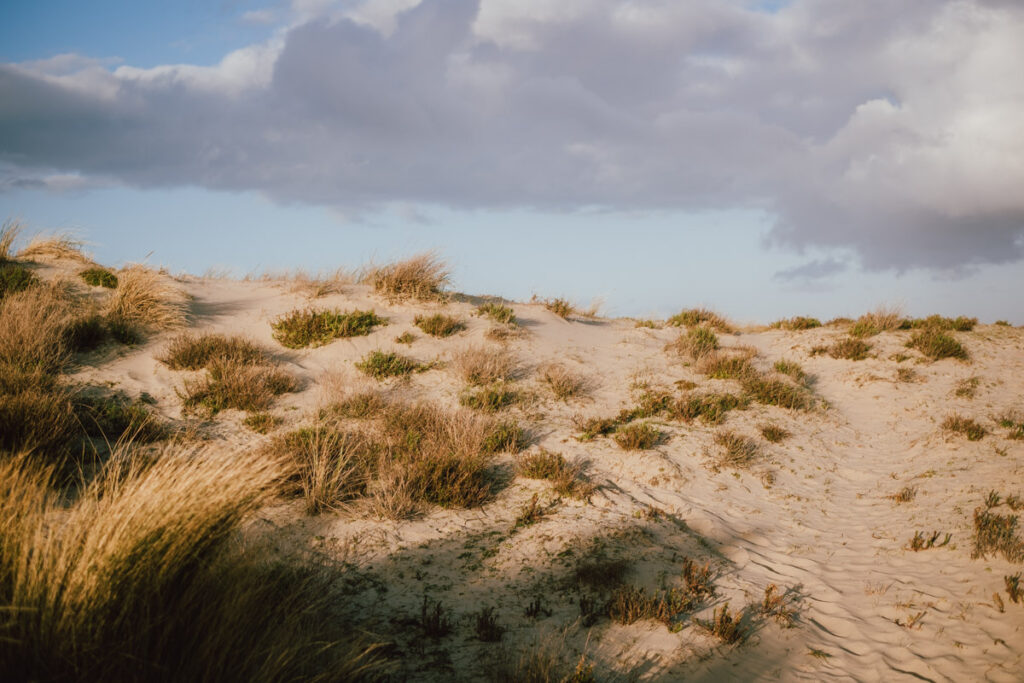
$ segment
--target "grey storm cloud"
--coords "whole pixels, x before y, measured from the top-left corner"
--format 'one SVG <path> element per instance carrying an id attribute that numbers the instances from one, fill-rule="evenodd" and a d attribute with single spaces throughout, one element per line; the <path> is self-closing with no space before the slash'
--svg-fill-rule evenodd
<path id="1" fill-rule="evenodd" d="M 225 190 L 256 190 L 282 202 L 311 202 L 361 211 L 393 203 L 435 203 L 464 208 L 617 209 L 762 208 L 777 218 L 768 241 L 797 250 L 813 247 L 853 250 L 867 268 L 952 267 L 1017 260 L 1024 256 L 1024 78 L 1024 4 L 991 0 L 867 0 L 851 3 L 797 0 L 769 13 L 753 2 L 584 0 L 368 0 L 360 5 L 294 2 L 291 22 L 268 41 L 230 54 L 217 66 L 168 65 L 146 70 L 67 54 L 31 63 L 0 65 L 0 188 L 29 186 L 35 178 L 70 177 L 142 187 L 193 185 Z"/>

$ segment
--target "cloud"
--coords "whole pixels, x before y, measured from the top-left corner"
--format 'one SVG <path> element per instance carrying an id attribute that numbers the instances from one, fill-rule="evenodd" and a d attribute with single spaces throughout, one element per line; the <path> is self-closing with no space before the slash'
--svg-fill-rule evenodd
<path id="1" fill-rule="evenodd" d="M 813 260 L 790 268 L 779 271 L 772 277 L 777 280 L 783 282 L 790 282 L 796 280 L 807 281 L 824 279 L 842 272 L 848 269 L 848 264 L 835 258 L 827 258 Z"/>
<path id="2" fill-rule="evenodd" d="M 228 54 L 217 66 L 167 65 L 145 70 L 65 56 L 59 63 L 0 64 L 0 160 L 15 178 L 74 173 L 144 187 L 194 185 L 227 190 L 257 190 L 278 201 L 319 203 L 351 214 L 384 205 L 430 203 L 467 208 L 609 209 L 613 210 L 763 208 L 778 218 L 768 240 L 785 248 L 851 249 L 868 269 L 949 268 L 1017 260 L 1024 256 L 1024 153 L 1024 82 L 1017 72 L 1024 61 L 1024 5 L 994 0 L 868 0 L 856 3 L 797 0 L 793 2 L 625 0 L 369 0 L 359 3 L 294 0 L 292 22 L 269 41 Z"/>

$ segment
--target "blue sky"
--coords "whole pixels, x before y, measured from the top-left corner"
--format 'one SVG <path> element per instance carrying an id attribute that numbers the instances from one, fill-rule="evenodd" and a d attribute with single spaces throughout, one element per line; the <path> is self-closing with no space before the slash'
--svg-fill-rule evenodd
<path id="1" fill-rule="evenodd" d="M 614 315 L 666 315 L 686 306 L 707 305 L 739 320 L 763 322 L 795 314 L 853 315 L 882 304 L 900 304 L 911 314 L 968 314 L 1023 323 L 1024 204 L 1019 196 L 1024 92 L 1015 76 L 1024 11 L 993 2 L 918 2 L 857 8 L 810 0 L 779 4 L 720 2 L 667 3 L 592 0 L 553 5 L 529 0 L 397 0 L 182 3 L 70 2 L 6 3 L 0 10 L 0 138 L 0 215 L 22 219 L 31 230 L 76 232 L 104 263 L 142 260 L 192 272 L 228 267 L 239 275 L 261 269 L 352 267 L 435 247 L 453 264 L 457 289 L 515 297 L 566 296 L 583 303 L 600 296 Z"/>

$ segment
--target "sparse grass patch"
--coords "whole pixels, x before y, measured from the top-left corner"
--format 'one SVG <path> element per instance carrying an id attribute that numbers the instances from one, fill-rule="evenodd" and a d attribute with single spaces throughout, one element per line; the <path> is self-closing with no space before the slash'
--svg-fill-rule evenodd
<path id="1" fill-rule="evenodd" d="M 916 552 L 929 549 L 941 547 L 948 545 L 952 538 L 951 534 L 946 534 L 944 539 L 940 543 L 938 539 L 942 536 L 942 532 L 933 531 L 930 535 L 917 530 L 908 545 L 909 549 Z"/>
<path id="2" fill-rule="evenodd" d="M 200 334 L 184 333 L 172 338 L 165 351 L 156 359 L 174 370 L 199 370 L 207 367 L 215 361 L 228 362 L 240 365 L 265 365 L 271 362 L 268 352 L 250 340 L 240 336 L 232 336 L 210 333 Z"/>
<path id="3" fill-rule="evenodd" d="M 374 311 L 350 311 L 306 309 L 292 311 L 276 319 L 272 324 L 274 338 L 285 347 L 293 349 L 322 346 L 338 338 L 358 336 L 365 336 L 371 333 L 374 327 L 387 324 L 387 320 L 377 316 Z"/>
<path id="4" fill-rule="evenodd" d="M 786 593 L 780 593 L 778 587 L 773 583 L 766 586 L 760 609 L 761 615 L 773 618 L 785 628 L 796 627 L 797 613 L 793 606 L 794 600 Z"/>
<path id="5" fill-rule="evenodd" d="M 1004 576 L 1004 582 L 1007 593 L 1011 602 L 1015 604 L 1020 603 L 1024 603 L 1024 588 L 1022 588 L 1022 574 L 1019 572 L 1015 574 Z"/>
<path id="6" fill-rule="evenodd" d="M 562 298 L 553 298 L 551 299 L 543 299 L 539 300 L 547 310 L 564 319 L 568 319 L 572 315 L 577 312 L 575 306 L 567 300 Z"/>
<path id="7" fill-rule="evenodd" d="M 858 361 L 866 359 L 873 346 L 869 343 L 863 341 L 863 340 L 851 337 L 847 337 L 835 342 L 827 348 L 827 353 L 834 358 Z"/>
<path id="8" fill-rule="evenodd" d="M 730 411 L 736 409 L 744 409 L 747 405 L 746 399 L 729 393 L 691 393 L 680 398 L 671 405 L 666 414 L 671 419 L 690 421 L 698 417 L 708 424 L 719 424 L 724 421 L 726 414 Z"/>
<path id="9" fill-rule="evenodd" d="M 711 621 L 695 620 L 695 623 L 710 634 L 715 636 L 727 644 L 731 644 L 742 641 L 746 637 L 746 633 L 741 624 L 742 620 L 742 611 L 730 612 L 728 601 L 720 607 L 714 610 Z"/>
<path id="10" fill-rule="evenodd" d="M 245 364 L 232 359 L 214 359 L 207 366 L 207 374 L 197 379 L 186 379 L 182 395 L 183 405 L 186 412 L 199 412 L 211 417 L 226 409 L 235 409 L 253 412 L 262 412 L 269 408 L 276 396 L 297 390 L 298 385 L 295 379 L 280 369 L 270 366 Z"/>
<path id="11" fill-rule="evenodd" d="M 457 332 L 465 329 L 465 324 L 456 318 L 438 313 L 430 316 L 425 316 L 417 315 L 414 320 L 414 324 L 426 333 L 432 336 L 440 338 L 451 336 Z"/>
<path id="12" fill-rule="evenodd" d="M 186 315 L 186 298 L 181 289 L 171 283 L 168 278 L 144 266 L 132 265 L 123 269 L 118 277 L 118 284 L 109 301 L 107 314 L 108 318 L 131 324 L 159 329 L 171 328 L 184 324 Z"/>
<path id="13" fill-rule="evenodd" d="M 169 428 L 156 417 L 155 413 L 140 400 L 132 400 L 121 392 L 105 395 L 79 395 L 75 401 L 75 410 L 86 434 L 93 437 L 101 438 L 112 444 L 126 437 L 137 443 L 148 443 L 166 438 L 171 434 Z"/>
<path id="14" fill-rule="evenodd" d="M 915 332 L 907 343 L 907 347 L 916 349 L 928 358 L 935 360 L 946 358 L 954 358 L 967 361 L 968 353 L 956 339 L 936 327 L 928 327 Z"/>
<path id="15" fill-rule="evenodd" d="M 631 424 L 620 427 L 615 431 L 613 438 L 617 445 L 624 450 L 648 450 L 663 442 L 667 438 L 666 434 L 647 423 Z"/>
<path id="16" fill-rule="evenodd" d="M 493 607 L 488 606 L 483 608 L 478 612 L 473 615 L 474 631 L 478 640 L 485 642 L 496 642 L 500 641 L 505 631 L 505 627 L 499 624 Z"/>
<path id="17" fill-rule="evenodd" d="M 896 372 L 896 381 L 908 383 L 915 382 L 919 379 L 918 373 L 913 368 L 899 367 Z"/>
<path id="18" fill-rule="evenodd" d="M 906 503 L 912 501 L 916 496 L 917 492 L 917 488 L 912 486 L 906 486 L 899 491 L 887 497 L 897 503 Z"/>
<path id="19" fill-rule="evenodd" d="M 1010 323 L 1006 320 L 1005 320 L 999 319 L 1001 320 L 996 320 L 993 324 L 997 326 L 1004 327 L 1012 327 L 1011 323 Z"/>
<path id="20" fill-rule="evenodd" d="M 719 348 L 719 342 L 717 337 L 710 327 L 698 326 L 689 329 L 685 334 L 681 334 L 666 346 L 666 350 L 671 350 L 682 356 L 687 356 L 693 359 L 698 360 L 712 353 Z"/>
<path id="21" fill-rule="evenodd" d="M 482 346 L 471 346 L 463 349 L 454 354 L 453 361 L 453 366 L 458 374 L 466 383 L 477 386 L 481 386 L 496 382 L 510 381 L 517 375 L 518 365 L 514 356 L 505 349 L 494 349 Z"/>
<path id="22" fill-rule="evenodd" d="M 604 436 L 612 433 L 620 424 L 615 418 L 604 418 L 594 417 L 592 418 L 578 418 L 574 421 L 574 425 L 581 433 L 578 439 L 581 441 L 588 441 L 600 436 Z"/>
<path id="23" fill-rule="evenodd" d="M 665 325 L 660 321 L 649 319 L 640 319 L 635 321 L 635 327 L 638 328 L 656 329 L 660 329 Z"/>
<path id="24" fill-rule="evenodd" d="M 747 468 L 755 462 L 759 450 L 756 442 L 744 436 L 728 430 L 724 430 L 716 433 L 713 438 L 714 443 L 719 446 L 721 450 L 715 461 L 716 467 Z"/>
<path id="25" fill-rule="evenodd" d="M 67 324 L 64 333 L 66 344 L 69 351 L 76 352 L 83 352 L 92 350 L 102 345 L 107 339 L 109 333 L 107 323 L 100 315 L 86 315 L 71 319 Z"/>
<path id="26" fill-rule="evenodd" d="M 682 326 L 690 327 L 706 325 L 723 333 L 732 333 L 733 329 L 726 319 L 718 314 L 710 310 L 702 308 L 695 308 L 691 309 L 685 309 L 681 311 L 667 320 L 668 325 L 677 327 Z"/>
<path id="27" fill-rule="evenodd" d="M 66 233 L 56 235 L 36 235 L 30 240 L 29 244 L 19 251 L 18 258 L 22 258 L 32 260 L 41 258 L 55 260 L 69 260 L 88 263 L 89 259 L 82 253 L 83 242 Z"/>
<path id="28" fill-rule="evenodd" d="M 514 311 L 510 306 L 489 302 L 477 307 L 476 311 L 477 315 L 486 317 L 497 323 L 514 326 L 518 324 Z"/>
<path id="29" fill-rule="evenodd" d="M 785 359 L 774 362 L 773 368 L 778 372 L 787 375 L 796 382 L 803 383 L 807 380 L 808 376 L 798 362 Z"/>
<path id="30" fill-rule="evenodd" d="M 974 326 L 978 324 L 977 318 L 969 318 L 962 316 L 955 318 L 948 318 L 935 314 L 925 318 L 911 319 L 906 319 L 901 321 L 900 329 L 919 329 L 928 328 L 946 331 L 972 331 Z"/>
<path id="31" fill-rule="evenodd" d="M 516 403 L 520 397 L 518 391 L 501 381 L 486 385 L 467 389 L 460 397 L 460 404 L 464 406 L 485 412 L 495 412 Z"/>
<path id="32" fill-rule="evenodd" d="M 795 331 L 811 329 L 821 327 L 821 322 L 816 318 L 800 316 L 791 318 L 778 320 L 770 324 L 771 328 Z"/>
<path id="33" fill-rule="evenodd" d="M 113 272 L 105 268 L 99 267 L 94 267 L 78 272 L 81 279 L 87 284 L 94 287 L 101 287 L 111 289 L 118 287 L 118 278 Z"/>
<path id="34" fill-rule="evenodd" d="M 326 425 L 319 424 L 289 432 L 276 438 L 270 446 L 270 452 L 277 456 L 286 456 L 297 468 L 297 490 L 302 496 L 306 504 L 306 512 L 313 514 L 335 509 L 341 504 L 363 493 L 377 469 L 377 451 L 358 433 L 342 431 Z"/>
<path id="35" fill-rule="evenodd" d="M 791 433 L 787 430 L 775 424 L 764 424 L 759 427 L 759 431 L 766 440 L 772 443 L 779 443 L 791 436 Z"/>
<path id="36" fill-rule="evenodd" d="M 344 418 L 361 419 L 373 417 L 383 413 L 387 407 L 387 403 L 381 394 L 372 388 L 364 390 L 348 392 L 342 397 L 330 403 L 322 412 L 323 418 L 328 414 Z"/>
<path id="37" fill-rule="evenodd" d="M 251 430 L 260 434 L 266 434 L 282 424 L 282 419 L 269 413 L 261 412 L 263 413 L 253 413 L 246 416 L 243 420 L 243 424 Z"/>
<path id="38" fill-rule="evenodd" d="M 744 355 L 739 355 L 720 353 L 710 353 L 702 357 L 697 365 L 697 370 L 712 379 L 741 379 L 756 372 L 749 358 Z"/>
<path id="39" fill-rule="evenodd" d="M 444 289 L 450 282 L 451 273 L 446 263 L 434 252 L 426 252 L 414 256 L 408 259 L 372 269 L 368 273 L 367 278 L 376 292 L 391 300 L 413 299 L 418 300 L 439 300 L 445 297 Z"/>
<path id="40" fill-rule="evenodd" d="M 81 434 L 78 420 L 74 413 L 69 392 L 55 384 L 48 385 L 45 377 L 31 376 L 18 381 L 25 386 L 9 387 L 0 393 L 0 454 L 30 453 L 59 468 L 63 468 L 71 451 L 71 443 Z M 12 385 L 12 379 L 6 376 L 2 381 Z"/>
<path id="41" fill-rule="evenodd" d="M 559 363 L 548 363 L 540 368 L 540 380 L 547 385 L 557 399 L 565 401 L 578 396 L 586 390 L 587 383 L 585 377 L 571 370 Z"/>
<path id="42" fill-rule="evenodd" d="M 969 441 L 976 441 L 982 439 L 987 433 L 986 428 L 971 418 L 967 418 L 954 413 L 946 417 L 941 426 L 943 430 L 956 433 L 963 434 Z"/>
<path id="43" fill-rule="evenodd" d="M 412 359 L 393 352 L 387 352 L 375 350 L 369 353 L 360 361 L 356 363 L 355 367 L 367 375 L 379 380 L 400 376 L 406 376 L 414 372 L 420 371 L 424 366 Z"/>
<path id="44" fill-rule="evenodd" d="M 551 482 L 557 494 L 581 500 L 588 500 L 596 488 L 585 476 L 583 463 L 579 462 L 570 463 L 559 453 L 555 453 L 541 448 L 539 451 L 526 454 L 519 459 L 516 464 L 516 470 L 519 475 L 527 478 L 547 480 Z"/>
<path id="45" fill-rule="evenodd" d="M 851 337 L 860 338 L 874 336 L 882 332 L 899 329 L 903 320 L 901 311 L 897 308 L 890 308 L 882 307 L 874 311 L 861 316 L 853 325 L 848 332 Z"/>
<path id="46" fill-rule="evenodd" d="M 416 337 L 411 332 L 407 331 L 396 337 L 394 341 L 399 344 L 410 345 L 415 341 Z"/>
<path id="47" fill-rule="evenodd" d="M 451 619 L 443 605 L 440 601 L 434 601 L 432 606 L 426 595 L 424 595 L 421 610 L 419 625 L 425 636 L 437 640 L 447 635 L 451 632 L 452 624 Z"/>
<path id="48" fill-rule="evenodd" d="M 19 222 L 7 219 L 0 225 L 0 264 L 13 260 L 14 256 L 13 245 L 24 227 Z"/>
<path id="49" fill-rule="evenodd" d="M 1024 439 L 1024 416 L 1015 411 L 1010 410 L 1004 412 L 995 418 L 999 426 L 1009 430 L 1007 438 L 1013 440 L 1020 440 Z"/>
<path id="50" fill-rule="evenodd" d="M 1004 514 L 993 512 L 992 508 L 979 507 L 974 510 L 973 520 L 974 524 L 974 546 L 972 552 L 972 558 L 985 558 L 990 554 L 997 555 L 1002 554 L 1005 559 L 1010 562 L 1024 562 L 1024 543 L 1017 537 L 1018 521 L 1018 515 Z"/>
<path id="51" fill-rule="evenodd" d="M 973 399 L 975 396 L 980 383 L 980 378 L 972 376 L 958 381 L 954 391 L 954 395 L 961 398 Z"/>

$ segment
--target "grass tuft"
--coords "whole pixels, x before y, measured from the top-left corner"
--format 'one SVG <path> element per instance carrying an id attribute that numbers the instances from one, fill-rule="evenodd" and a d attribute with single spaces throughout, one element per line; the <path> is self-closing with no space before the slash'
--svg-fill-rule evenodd
<path id="1" fill-rule="evenodd" d="M 394 352 L 387 352 L 375 350 L 368 353 L 361 361 L 356 363 L 355 367 L 367 375 L 379 380 L 383 380 L 391 377 L 406 376 L 414 372 L 422 370 L 424 366 L 412 359 Z"/>
<path id="2" fill-rule="evenodd" d="M 572 303 L 565 299 L 561 298 L 553 298 L 540 300 L 547 310 L 564 319 L 569 319 L 570 316 L 577 312 L 576 308 Z"/>
<path id="3" fill-rule="evenodd" d="M 21 264 L 12 262 L 0 262 L 0 300 L 12 294 L 24 291 L 30 287 L 39 283 L 39 278 L 28 268 Z"/>
<path id="4" fill-rule="evenodd" d="M 514 311 L 510 306 L 489 302 L 477 306 L 476 313 L 477 315 L 486 317 L 496 323 L 513 326 L 518 324 Z"/>
<path id="5" fill-rule="evenodd" d="M 560 453 L 556 453 L 543 449 L 522 456 L 516 463 L 516 471 L 521 476 L 532 479 L 549 480 L 557 494 L 580 500 L 589 500 L 597 487 L 586 477 L 584 464 L 579 461 L 570 463 Z"/>
<path id="6" fill-rule="evenodd" d="M 485 412 L 495 412 L 516 403 L 520 398 L 519 393 L 504 382 L 498 381 L 487 385 L 474 388 L 468 388 L 460 397 L 460 404 L 464 406 Z"/>
<path id="7" fill-rule="evenodd" d="M 746 468 L 755 462 L 759 450 L 757 444 L 749 438 L 727 430 L 716 432 L 713 438 L 715 444 L 721 448 L 719 455 L 715 460 L 716 467 Z"/>
<path id="8" fill-rule="evenodd" d="M 540 379 L 552 392 L 557 399 L 564 401 L 577 397 L 585 392 L 587 385 L 586 379 L 583 375 L 576 373 L 559 363 L 547 363 L 540 368 Z"/>
<path id="9" fill-rule="evenodd" d="M 674 351 L 682 356 L 687 356 L 693 359 L 698 360 L 711 354 L 719 348 L 719 342 L 717 337 L 710 327 L 704 326 L 690 328 L 685 334 L 681 334 L 666 346 L 666 350 Z"/>
<path id="10" fill-rule="evenodd" d="M 109 301 L 107 315 L 109 319 L 129 324 L 160 329 L 176 327 L 185 323 L 187 305 L 185 294 L 178 288 L 169 282 L 167 277 L 141 265 L 132 265 L 122 270 L 118 278 L 118 284 Z"/>
<path id="11" fill-rule="evenodd" d="M 235 409 L 253 412 L 263 412 L 271 406 L 276 396 L 298 390 L 298 382 L 282 370 L 271 366 L 245 364 L 233 359 L 215 359 L 207 364 L 207 373 L 203 377 L 186 380 L 181 395 L 185 412 L 197 412 L 211 418 L 222 410 Z"/>
<path id="12" fill-rule="evenodd" d="M 230 362 L 240 365 L 264 365 L 270 363 L 270 356 L 266 350 L 253 342 L 243 337 L 211 333 L 200 334 L 182 333 L 171 340 L 163 354 L 156 359 L 174 370 L 199 370 L 207 367 L 215 361 Z"/>
<path id="13" fill-rule="evenodd" d="M 797 316 L 792 318 L 779 320 L 771 323 L 770 328 L 795 331 L 811 329 L 821 327 L 821 323 L 817 318 Z"/>
<path id="14" fill-rule="evenodd" d="M 982 439 L 987 433 L 985 427 L 974 420 L 970 418 L 966 418 L 957 414 L 951 414 L 946 417 L 941 425 L 943 430 L 965 435 L 969 441 L 977 441 Z"/>
<path id="15" fill-rule="evenodd" d="M 111 289 L 115 289 L 118 285 L 118 278 L 113 272 L 105 268 L 99 267 L 93 267 L 80 272 L 79 275 L 84 282 L 89 285 L 95 287 L 101 287 Z"/>
<path id="16" fill-rule="evenodd" d="M 293 349 L 322 346 L 338 338 L 370 335 L 375 326 L 386 325 L 388 321 L 377 316 L 374 311 L 350 311 L 306 309 L 292 311 L 276 319 L 272 324 L 274 338 L 285 347 Z"/>
<path id="17" fill-rule="evenodd" d="M 505 452 L 514 454 L 520 452 L 527 444 L 526 432 L 513 420 L 496 422 L 485 436 L 482 446 L 483 453 L 494 453 Z"/>
<path id="18" fill-rule="evenodd" d="M 417 315 L 414 320 L 414 324 L 426 333 L 432 336 L 440 338 L 447 337 L 465 329 L 465 324 L 458 319 L 453 317 L 440 314 L 435 314 L 431 316 L 425 316 Z"/>
<path id="19" fill-rule="evenodd" d="M 935 360 L 946 358 L 954 358 L 962 360 L 968 360 L 968 353 L 957 340 L 940 329 L 935 327 L 927 327 L 914 333 L 906 345 L 919 351 L 928 358 Z"/>
<path id="20" fill-rule="evenodd" d="M 366 278 L 372 285 L 376 292 L 391 300 L 400 300 L 411 299 L 424 301 L 444 299 L 445 295 L 444 290 L 450 282 L 451 273 L 447 265 L 435 252 L 425 252 L 402 261 L 371 269 Z"/>
<path id="21" fill-rule="evenodd" d="M 494 349 L 483 346 L 471 346 L 458 351 L 453 358 L 453 367 L 462 380 L 472 385 L 481 386 L 495 382 L 510 381 L 517 375 L 518 369 L 515 357 L 505 349 Z"/>
<path id="22" fill-rule="evenodd" d="M 759 431 L 766 440 L 772 443 L 779 443 L 790 437 L 792 434 L 787 430 L 780 426 L 773 424 L 764 424 L 759 427 Z"/>
<path id="23" fill-rule="evenodd" d="M 647 423 L 625 425 L 615 430 L 613 438 L 617 445 L 624 450 L 648 450 L 663 442 L 667 438 L 666 434 Z"/>
<path id="24" fill-rule="evenodd" d="M 684 309 L 677 314 L 669 318 L 666 322 L 668 325 L 677 327 L 684 326 L 688 327 L 703 326 L 708 326 L 726 334 L 732 333 L 734 329 L 725 318 L 714 312 L 703 308 L 695 308 L 693 309 Z"/>
<path id="25" fill-rule="evenodd" d="M 865 341 L 852 337 L 847 337 L 834 343 L 825 349 L 832 358 L 858 361 L 866 359 L 873 346 Z"/>

